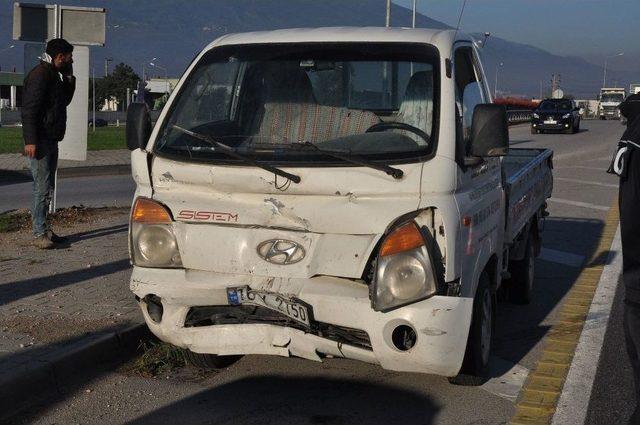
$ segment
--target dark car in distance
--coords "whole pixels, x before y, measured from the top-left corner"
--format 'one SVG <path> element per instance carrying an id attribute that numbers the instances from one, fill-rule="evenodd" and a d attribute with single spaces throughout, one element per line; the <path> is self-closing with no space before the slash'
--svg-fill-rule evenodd
<path id="1" fill-rule="evenodd" d="M 578 132 L 580 127 L 580 118 L 579 109 L 573 100 L 565 99 L 545 99 L 540 104 L 533 112 L 531 122 L 531 134 L 542 133 L 546 131 L 562 131 L 565 133 L 570 134 Z"/>
<path id="2" fill-rule="evenodd" d="M 108 125 L 108 122 L 105 120 L 100 118 L 96 118 L 95 121 L 95 126 L 98 127 L 104 127 Z M 93 126 L 93 119 L 89 119 L 89 122 L 88 120 L 89 127 Z"/>

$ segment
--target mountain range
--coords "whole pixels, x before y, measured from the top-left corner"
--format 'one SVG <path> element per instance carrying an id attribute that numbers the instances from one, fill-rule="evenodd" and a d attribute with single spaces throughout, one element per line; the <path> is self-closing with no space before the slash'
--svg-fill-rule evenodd
<path id="1" fill-rule="evenodd" d="M 91 47 L 91 55 L 97 76 L 102 75 L 106 58 L 112 59 L 114 63 L 125 62 L 141 75 L 144 65 L 147 75 L 164 76 L 164 70 L 147 65 L 152 61 L 160 67 L 165 68 L 170 76 L 181 74 L 193 57 L 204 46 L 224 33 L 298 27 L 343 26 L 385 26 L 385 2 L 381 0 L 193 0 L 186 1 L 168 0 L 141 1 L 136 0 L 67 0 L 62 4 L 93 7 L 105 7 L 107 11 L 107 43 L 105 47 Z M 487 77 L 494 90 L 497 68 L 498 94 L 536 97 L 548 94 L 552 73 L 561 74 L 561 86 L 565 92 L 579 98 L 595 98 L 602 84 L 603 68 L 567 52 L 567 56 L 559 56 L 529 45 L 516 43 L 490 36 L 482 53 Z M 13 2 L 4 1 L 0 6 L 0 48 L 12 44 L 11 35 Z M 22 66 L 22 43 L 16 42 L 16 48 L 3 51 L 0 55 L 0 63 L 4 70 Z M 634 72 L 608 70 L 608 81 L 626 87 L 631 82 L 640 82 L 640 69 Z M 408 26 L 411 21 L 411 10 L 393 4 L 391 26 Z M 417 27 L 450 28 L 446 24 L 418 14 Z"/>

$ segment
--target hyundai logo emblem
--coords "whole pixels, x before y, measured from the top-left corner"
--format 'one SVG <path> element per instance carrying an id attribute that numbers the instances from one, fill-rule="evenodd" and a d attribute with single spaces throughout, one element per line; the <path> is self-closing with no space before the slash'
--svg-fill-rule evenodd
<path id="1" fill-rule="evenodd" d="M 273 239 L 262 242 L 258 245 L 257 250 L 258 255 L 267 262 L 280 265 L 287 265 L 296 263 L 302 260 L 305 256 L 305 249 L 299 244 L 292 241 L 280 239 Z"/>

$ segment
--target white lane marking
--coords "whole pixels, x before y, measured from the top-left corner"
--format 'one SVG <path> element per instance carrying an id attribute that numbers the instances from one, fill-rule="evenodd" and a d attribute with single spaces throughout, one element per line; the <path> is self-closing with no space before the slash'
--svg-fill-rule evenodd
<path id="1" fill-rule="evenodd" d="M 489 366 L 490 370 L 506 370 L 505 374 L 490 379 L 481 386 L 483 390 L 515 403 L 522 387 L 529 373 L 528 369 L 518 364 L 514 364 L 506 360 L 496 357 L 491 357 Z"/>
<path id="2" fill-rule="evenodd" d="M 599 282 L 577 346 L 571 366 L 561 394 L 553 420 L 551 425 L 573 425 L 585 423 L 591 392 L 593 386 L 610 314 L 622 266 L 620 229 L 619 226 L 611 246 L 607 264 L 604 268 Z"/>
<path id="3" fill-rule="evenodd" d="M 593 181 L 589 181 L 577 179 L 567 178 L 558 177 L 554 177 L 554 180 L 564 181 L 569 182 L 592 185 L 607 187 L 612 188 L 618 188 L 618 184 L 606 183 L 599 182 Z"/>
<path id="4" fill-rule="evenodd" d="M 540 254 L 539 259 L 547 261 L 557 263 L 565 265 L 572 267 L 581 267 L 585 260 L 585 256 L 574 254 L 569 252 L 561 251 L 543 247 Z"/>
<path id="5" fill-rule="evenodd" d="M 548 201 L 569 205 L 587 208 L 594 209 L 602 211 L 608 211 L 610 207 L 608 206 L 597 205 L 589 203 L 570 200 L 559 198 L 553 197 L 548 199 Z"/>

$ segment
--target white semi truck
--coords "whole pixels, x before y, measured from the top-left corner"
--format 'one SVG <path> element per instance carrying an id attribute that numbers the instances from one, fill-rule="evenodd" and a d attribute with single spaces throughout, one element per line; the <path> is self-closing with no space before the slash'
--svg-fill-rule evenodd
<path id="1" fill-rule="evenodd" d="M 598 107 L 598 114 L 601 120 L 612 119 L 620 119 L 621 117 L 619 107 L 620 103 L 625 99 L 626 91 L 624 88 L 601 88 Z"/>
<path id="2" fill-rule="evenodd" d="M 326 357 L 340 357 L 378 364 L 385 369 L 455 376 L 481 376 L 487 367 L 495 323 L 497 292 L 507 289 L 513 302 L 528 303 L 533 295 L 534 259 L 540 251 L 542 223 L 552 188 L 552 152 L 544 149 L 510 149 L 505 108 L 493 104 L 479 55 L 470 36 L 446 30 L 365 28 L 325 28 L 284 30 L 223 36 L 206 47 L 188 67 L 152 130 L 145 105 L 132 104 L 127 120 L 127 143 L 132 152 L 132 172 L 137 186 L 130 221 L 130 251 L 133 268 L 130 284 L 150 330 L 162 340 L 186 349 L 190 361 L 203 367 L 223 367 L 245 354 L 293 356 L 319 361 Z"/>
<path id="3" fill-rule="evenodd" d="M 634 83 L 632 84 L 630 84 L 630 86 L 629 95 L 638 94 L 640 93 L 640 84 Z"/>

